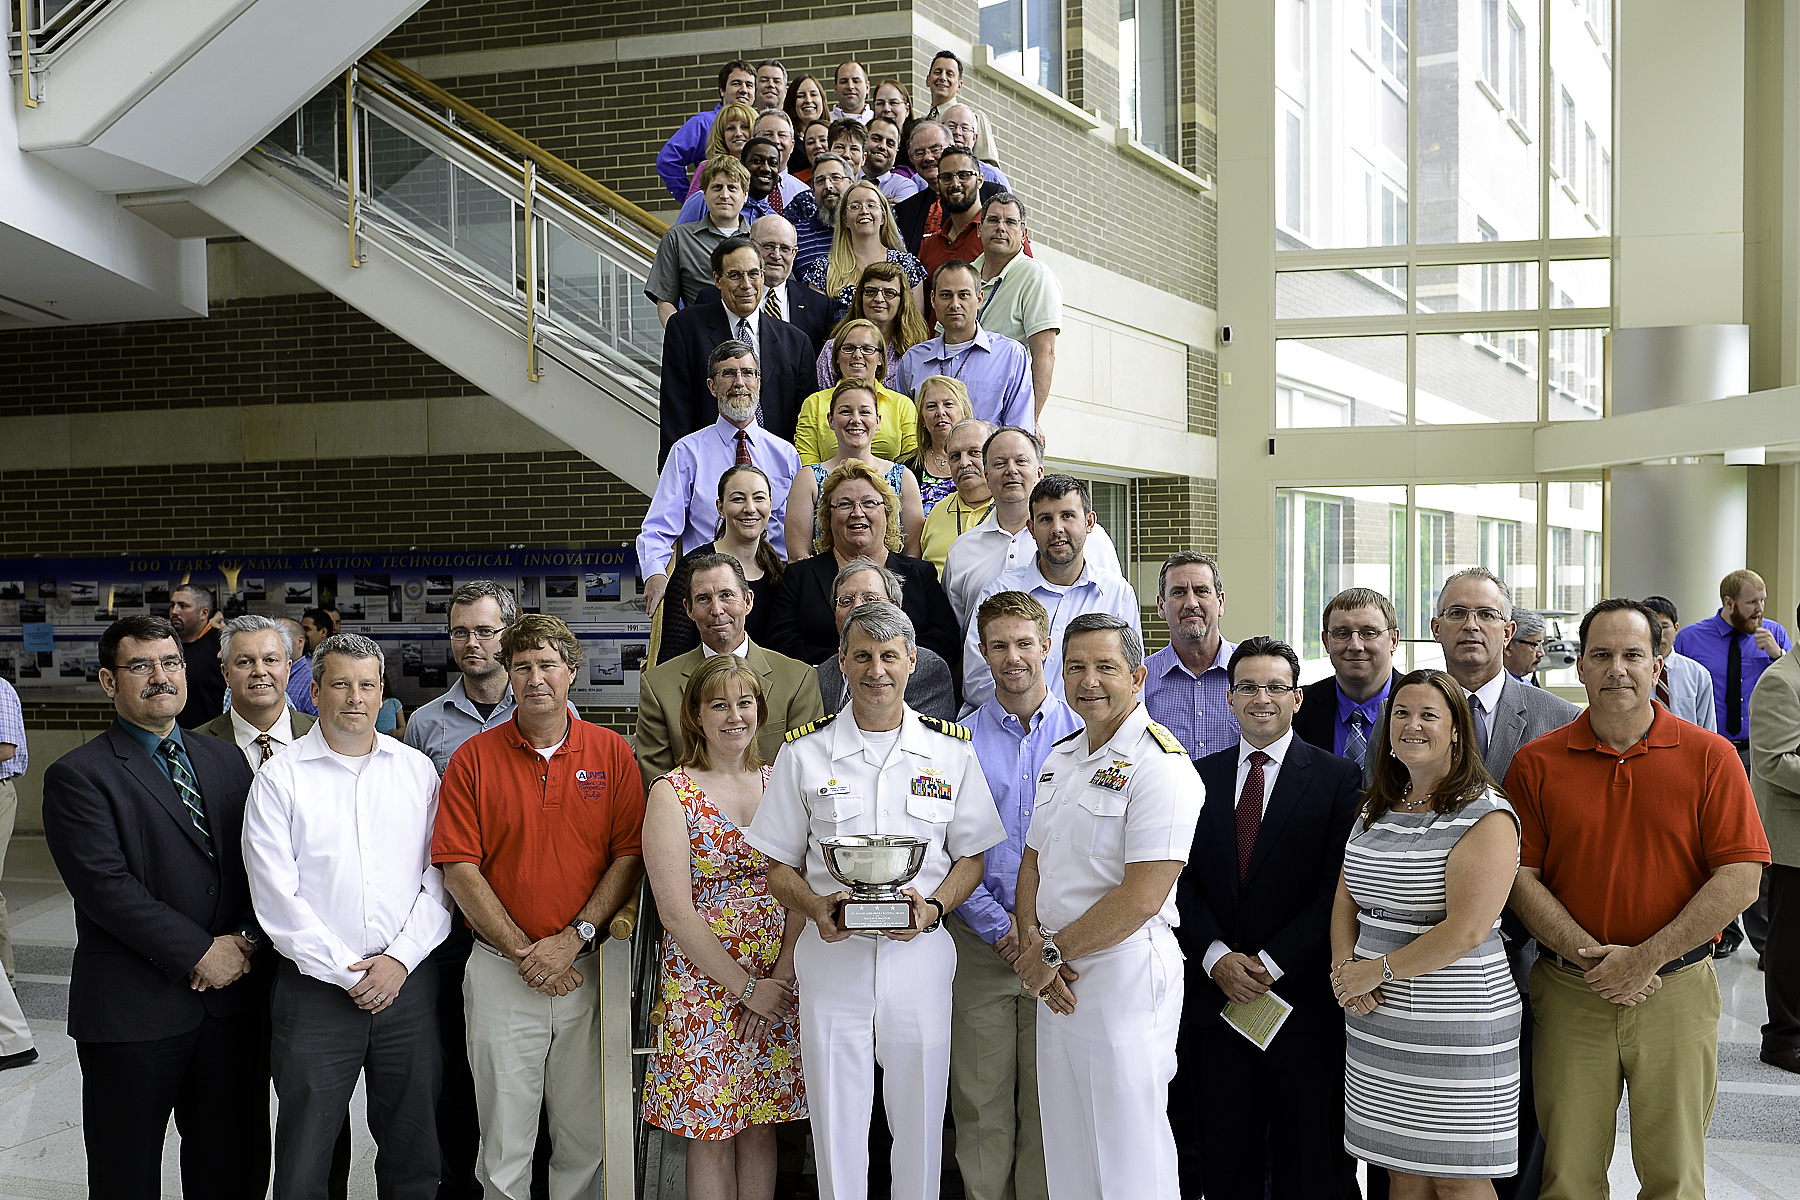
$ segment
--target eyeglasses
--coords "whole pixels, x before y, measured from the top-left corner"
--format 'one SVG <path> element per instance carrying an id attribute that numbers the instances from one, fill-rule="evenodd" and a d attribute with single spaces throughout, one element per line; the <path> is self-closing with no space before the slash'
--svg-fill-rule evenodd
<path id="1" fill-rule="evenodd" d="M 1501 611 L 1489 607 L 1471 609 L 1460 605 L 1442 610 L 1439 614 L 1440 619 L 1459 624 L 1465 622 L 1472 614 L 1480 624 L 1487 625 L 1503 624 L 1506 618 Z"/>
<path id="2" fill-rule="evenodd" d="M 474 629 L 468 629 L 459 627 L 449 630 L 449 637 L 452 642 L 467 642 L 472 638 L 477 641 L 486 642 L 495 640 L 503 633 L 503 629 L 490 627 L 478 627 Z"/>
<path id="3" fill-rule="evenodd" d="M 880 346 L 850 345 L 845 345 L 839 348 L 841 353 L 847 356 L 859 358 L 868 357 L 878 357 L 881 352 Z M 892 298 L 897 298 L 899 293 L 891 293 Z"/>
<path id="4" fill-rule="evenodd" d="M 756 368 L 728 368 L 719 369 L 715 377 L 730 381 L 747 380 L 759 377 L 761 371 Z"/>
<path id="5" fill-rule="evenodd" d="M 1527 638 L 1513 638 L 1512 644 L 1526 647 L 1536 650 L 1541 648 L 1543 644 L 1543 639 L 1534 640 Z"/>
<path id="6" fill-rule="evenodd" d="M 852 202 L 846 206 L 846 212 L 853 214 L 860 214 L 864 213 L 879 214 L 883 211 L 883 206 L 877 202 Z"/>
<path id="7" fill-rule="evenodd" d="M 984 217 L 982 224 L 987 225 L 992 225 L 1011 230 L 1017 230 L 1024 227 L 1024 222 L 1015 218 L 1005 218 L 994 216 Z"/>
<path id="8" fill-rule="evenodd" d="M 885 503 L 879 498 L 869 498 L 859 501 L 842 501 L 831 503 L 828 507 L 834 514 L 849 515 L 859 511 L 866 514 L 871 514 L 885 510 Z"/>
<path id="9" fill-rule="evenodd" d="M 1233 685 L 1229 691 L 1243 699 L 1252 699 L 1265 690 L 1271 698 L 1278 699 L 1300 690 L 1294 686 L 1279 684 L 1255 684 L 1247 682 Z"/>
<path id="10" fill-rule="evenodd" d="M 736 269 L 727 270 L 723 272 L 724 278 L 733 283 L 739 283 L 747 279 L 753 281 L 760 281 L 764 275 L 760 268 L 753 268 L 747 271 Z"/>
<path id="11" fill-rule="evenodd" d="M 1326 636 L 1332 643 L 1341 645 L 1348 644 L 1354 637 L 1366 643 L 1376 641 L 1389 632 L 1395 632 L 1394 627 L 1379 629 L 1372 627 L 1366 627 L 1361 629 L 1335 628 L 1326 631 Z"/>
<path id="12" fill-rule="evenodd" d="M 853 608 L 866 603 L 889 603 L 889 597 L 871 592 L 864 593 L 839 596 L 836 601 L 836 607 L 843 609 Z"/>
<path id="13" fill-rule="evenodd" d="M 760 252 L 765 254 L 772 253 L 782 257 L 793 257 L 797 255 L 797 245 L 772 242 L 752 242 L 753 246 Z"/>
<path id="14" fill-rule="evenodd" d="M 971 123 L 946 123 L 944 127 L 953 134 L 960 133 L 968 133 L 972 134 L 978 132 L 978 126 Z"/>
<path id="15" fill-rule="evenodd" d="M 966 184 L 981 178 L 979 171 L 964 170 L 960 171 L 940 171 L 938 179 L 952 181 L 957 183 Z"/>
<path id="16" fill-rule="evenodd" d="M 873 285 L 866 285 L 861 290 L 862 295 L 867 298 L 879 298 L 897 302 L 902 294 L 898 289 L 890 287 L 881 287 Z"/>
<path id="17" fill-rule="evenodd" d="M 114 668 L 139 678 L 151 676 L 159 667 L 164 674 L 172 675 L 184 673 L 186 665 L 184 659 L 178 656 L 171 656 L 158 660 L 136 659 Z"/>

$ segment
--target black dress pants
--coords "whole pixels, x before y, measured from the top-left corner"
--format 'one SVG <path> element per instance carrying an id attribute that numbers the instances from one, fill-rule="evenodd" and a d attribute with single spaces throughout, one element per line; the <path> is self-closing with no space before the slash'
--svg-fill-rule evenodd
<path id="1" fill-rule="evenodd" d="M 87 1154 L 89 1195 L 110 1200 L 160 1200 L 163 1145 L 171 1111 L 181 1136 L 182 1193 L 189 1200 L 261 1200 L 268 1188 L 270 1159 L 266 1064 L 260 1015 L 249 1013 L 234 1017 L 205 1016 L 194 1030 L 170 1038 L 137 1042 L 77 1042 L 82 1077 L 83 1131 Z"/>
<path id="2" fill-rule="evenodd" d="M 443 1066 L 442 1085 L 436 1115 L 441 1161 L 441 1176 L 437 1200 L 482 1200 L 484 1190 L 476 1175 L 480 1130 L 473 1080 L 467 1057 L 466 1026 L 463 986 L 467 963 L 474 944 L 473 935 L 459 911 L 453 909 L 450 934 L 428 956 L 438 971 L 437 1008 Z"/>
<path id="3" fill-rule="evenodd" d="M 1764 869 L 1769 898 L 1769 920 L 1765 950 L 1765 992 L 1769 1019 L 1762 1029 L 1762 1049 L 1769 1051 L 1787 1051 L 1800 1049 L 1800 867 L 1777 864 Z"/>

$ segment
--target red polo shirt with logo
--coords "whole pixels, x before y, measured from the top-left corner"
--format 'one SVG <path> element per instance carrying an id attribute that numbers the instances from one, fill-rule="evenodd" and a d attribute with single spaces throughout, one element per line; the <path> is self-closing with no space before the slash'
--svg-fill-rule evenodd
<path id="1" fill-rule="evenodd" d="M 644 799 L 640 773 L 629 745 L 618 733 L 572 717 L 567 738 L 547 761 L 523 739 L 515 719 L 470 738 L 453 754 L 441 782 L 431 858 L 435 864 L 463 862 L 476 864 L 513 920 L 535 942 L 572 923 L 615 858 L 640 854 Z"/>

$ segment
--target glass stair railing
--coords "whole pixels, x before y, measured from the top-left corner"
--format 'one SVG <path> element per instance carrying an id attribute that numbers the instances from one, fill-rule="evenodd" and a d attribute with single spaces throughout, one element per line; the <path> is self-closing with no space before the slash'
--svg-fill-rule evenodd
<path id="1" fill-rule="evenodd" d="M 381 248 L 527 341 L 527 377 L 536 380 L 546 357 L 587 379 L 652 420 L 657 420 L 662 331 L 654 305 L 642 291 L 666 223 L 377 51 L 271 131 L 249 159 L 335 212 L 346 222 L 351 263 L 360 264 L 370 245 Z"/>

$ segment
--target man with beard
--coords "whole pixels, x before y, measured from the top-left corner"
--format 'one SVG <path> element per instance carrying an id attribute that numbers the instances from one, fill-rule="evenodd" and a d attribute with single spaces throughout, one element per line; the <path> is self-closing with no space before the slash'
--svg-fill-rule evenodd
<path id="1" fill-rule="evenodd" d="M 675 315 L 665 328 L 660 396 L 661 444 L 659 467 L 665 464 L 675 443 L 687 435 L 712 426 L 717 416 L 714 401 L 704 384 L 712 378 L 714 349 L 728 340 L 751 345 L 758 359 L 758 394 L 753 403 L 760 426 L 786 441 L 792 441 L 801 404 L 816 386 L 816 354 L 806 333 L 764 311 L 765 281 L 762 255 L 748 238 L 733 237 L 715 247 L 709 262 L 718 299 L 696 302 Z M 717 475 L 702 481 L 706 504 L 711 506 Z M 704 520 L 710 534 L 716 513 Z M 663 564 L 644 562 L 649 571 Z"/>
<path id="2" fill-rule="evenodd" d="M 982 328 L 978 320 L 981 291 L 980 279 L 968 261 L 954 258 L 933 269 L 928 297 L 944 332 L 907 350 L 894 374 L 896 389 L 914 396 L 922 380 L 936 374 L 957 379 L 967 389 L 973 416 L 997 426 L 1030 426 L 1034 419 L 1030 356 L 1022 344 Z"/>
<path id="3" fill-rule="evenodd" d="M 717 485 L 722 475 L 735 465 L 748 463 L 761 469 L 768 479 L 772 512 L 785 511 L 789 489 L 801 463 L 794 445 L 762 428 L 758 420 L 759 381 L 757 356 L 750 344 L 730 339 L 718 345 L 709 359 L 707 386 L 715 401 L 716 418 L 712 425 L 683 437 L 670 451 L 635 546 L 644 580 L 645 613 L 653 615 L 668 585 L 667 570 L 674 556 L 713 541 L 718 524 Z M 770 522 L 768 536 L 777 553 L 787 557 L 780 522 Z M 755 261 L 755 252 L 747 248 L 733 257 Z"/>
<path id="4" fill-rule="evenodd" d="M 1098 571 L 1088 565 L 1083 550 L 1097 522 L 1086 485 L 1073 477 L 1059 474 L 1044 476 L 1031 491 L 1029 502 L 1031 535 L 1038 549 L 1033 559 L 1002 572 L 983 592 L 977 602 L 1004 591 L 1019 591 L 1034 597 L 1049 613 L 1053 646 L 1045 664 L 1045 675 L 1053 694 L 1063 696 L 1061 649 L 1070 622 L 1084 613 L 1099 612 L 1118 617 L 1141 639 L 1138 601 L 1132 588 L 1118 573 Z M 978 707 L 994 695 L 993 677 L 982 652 L 978 628 L 972 625 L 967 633 L 963 658 L 965 675 L 964 700 L 968 707 Z"/>
<path id="5" fill-rule="evenodd" d="M 915 122 L 908 147 L 911 162 L 925 188 L 894 206 L 895 221 L 907 249 L 922 258 L 925 237 L 940 230 L 952 211 L 973 212 L 967 222 L 978 225 L 983 203 L 1006 189 L 978 178 L 971 180 L 956 177 L 941 182 L 942 157 L 953 149 L 950 134 L 940 122 L 932 120 Z M 962 235 L 966 231 L 959 226 L 954 248 L 944 247 L 942 262 L 953 256 L 971 260 L 979 251 L 971 247 Z M 964 191 L 972 195 L 967 208 L 959 210 L 944 202 L 954 194 L 959 205 Z M 957 167 L 958 172 L 977 168 Z M 1027 238 L 1026 253 L 1030 252 Z"/>
<path id="6" fill-rule="evenodd" d="M 184 729 L 194 729 L 223 713 L 226 686 L 222 670 L 220 632 L 213 627 L 214 599 L 211 590 L 196 584 L 185 584 L 172 590 L 169 617 L 180 638 L 182 655 L 187 665 L 187 699 L 178 722 Z"/>
<path id="7" fill-rule="evenodd" d="M 773 138 L 754 136 L 745 146 L 739 157 L 748 174 L 749 182 L 741 213 L 744 219 L 753 222 L 768 214 L 780 211 L 780 178 L 785 160 L 778 143 Z M 691 192 L 680 211 L 678 223 L 701 221 L 707 214 L 706 197 L 701 191 Z"/>
<path id="8" fill-rule="evenodd" d="M 946 440 L 946 454 L 956 491 L 938 502 L 928 516 L 922 533 L 920 555 L 934 566 L 942 576 L 949 550 L 956 539 L 982 523 L 993 506 L 993 495 L 984 471 L 982 448 L 994 427 L 977 417 L 956 422 Z"/>
<path id="9" fill-rule="evenodd" d="M 1231 682 L 1228 665 L 1237 645 L 1223 639 L 1219 627 L 1224 611 L 1224 590 L 1215 559 L 1199 552 L 1179 552 L 1166 559 L 1159 572 L 1157 611 L 1170 629 L 1170 643 L 1146 659 L 1144 702 L 1152 718 L 1169 729 L 1195 760 L 1228 749 L 1241 738 L 1241 728 L 1227 701 Z"/>
<path id="10" fill-rule="evenodd" d="M 786 214 L 795 224 L 798 242 L 798 252 L 793 269 L 793 275 L 800 276 L 811 262 L 828 256 L 834 235 L 838 204 L 857 174 L 841 155 L 829 151 L 816 156 L 813 164 L 811 201 L 804 196 L 797 198 Z"/>
<path id="11" fill-rule="evenodd" d="M 915 178 L 899 174 L 894 171 L 899 152 L 901 129 L 899 124 L 885 116 L 876 116 L 869 122 L 866 131 L 864 175 L 876 184 L 893 204 L 908 198 L 923 188 L 923 184 Z"/>

